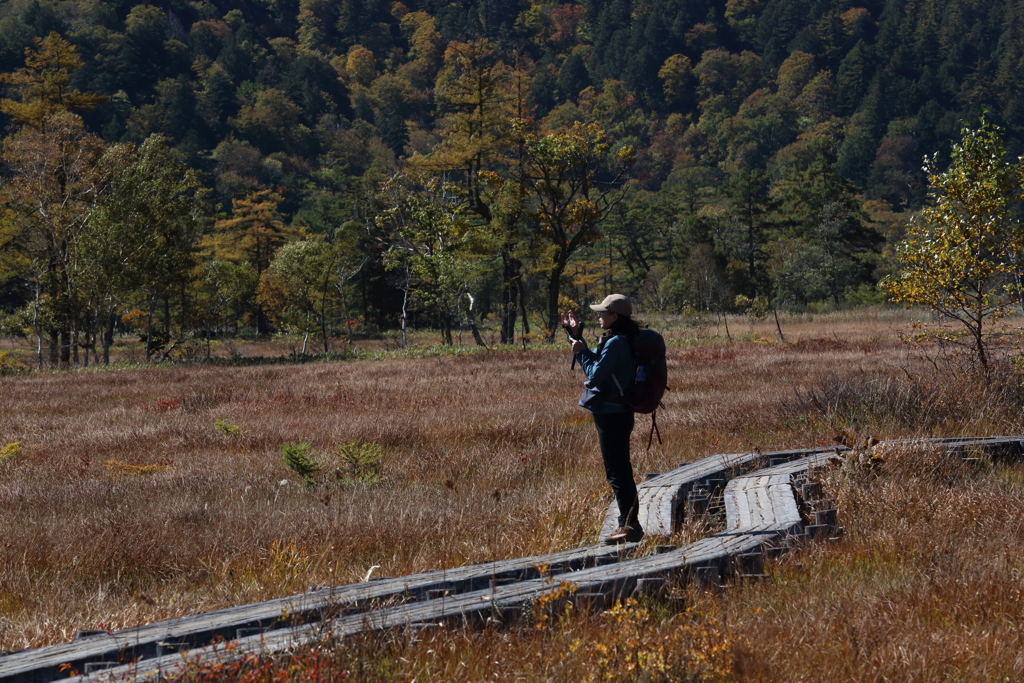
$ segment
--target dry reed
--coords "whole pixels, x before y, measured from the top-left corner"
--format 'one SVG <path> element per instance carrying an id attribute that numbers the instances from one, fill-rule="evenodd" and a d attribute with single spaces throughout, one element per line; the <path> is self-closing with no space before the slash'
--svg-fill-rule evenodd
<path id="1" fill-rule="evenodd" d="M 373 564 L 389 575 L 558 550 L 594 541 L 608 499 L 589 419 L 575 404 L 580 382 L 563 351 L 503 351 L 456 357 L 256 367 L 184 367 L 0 378 L 0 444 L 21 441 L 21 455 L 0 462 L 0 649 L 32 647 L 68 639 L 76 628 L 117 628 L 303 591 L 306 586 L 357 582 Z M 683 649 L 663 675 L 648 671 L 648 680 L 675 680 L 695 672 L 685 652 L 711 648 L 737 680 L 825 680 L 829 678 L 928 680 L 947 674 L 969 681 L 1017 674 L 1022 536 L 1018 519 L 1024 476 L 1017 467 L 995 466 L 970 471 L 918 468 L 918 457 L 893 457 L 877 471 L 846 470 L 828 482 L 847 532 L 842 544 L 809 549 L 770 568 L 772 581 L 732 587 L 720 596 L 686 593 L 692 611 L 674 615 L 655 603 L 641 619 L 645 641 Z M 829 444 L 838 430 L 886 437 L 1019 431 L 1020 409 L 1010 391 L 984 401 L 940 384 L 914 394 L 900 378 L 911 362 L 882 326 L 859 323 L 866 331 L 849 337 L 807 335 L 794 343 L 703 344 L 670 349 L 671 387 L 659 422 L 666 445 L 646 453 L 639 446 L 648 422 L 641 417 L 634 438 L 636 471 L 661 471 L 711 453 Z M 445 681 L 519 677 L 529 680 L 581 680 L 590 675 L 596 644 L 617 642 L 622 626 L 599 616 L 561 621 L 546 628 L 439 635 L 435 648 L 399 640 L 361 641 L 324 653 L 316 666 L 337 672 L 369 657 L 381 663 L 380 681 L 430 674 Z M 335 483 L 307 489 L 279 463 L 279 444 L 304 440 L 321 452 L 361 437 L 384 447 L 384 482 L 374 487 Z M 893 400 L 873 418 L 871 408 L 900 391 L 919 398 Z M 906 405 L 944 406 L 930 412 L 925 424 Z M 240 428 L 233 436 L 214 428 L 217 419 Z"/>

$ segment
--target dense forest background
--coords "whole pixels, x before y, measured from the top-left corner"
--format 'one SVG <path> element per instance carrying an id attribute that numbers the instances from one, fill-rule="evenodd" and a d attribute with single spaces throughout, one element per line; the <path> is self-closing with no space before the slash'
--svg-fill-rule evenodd
<path id="1" fill-rule="evenodd" d="M 964 123 L 986 117 L 1003 128 L 1010 153 L 1021 152 L 1024 3 L 1001 0 L 585 0 L 581 2 L 312 0 L 122 2 L 10 0 L 0 5 L 0 72 L 6 73 L 3 216 L 0 220 L 0 305 L 6 332 L 37 337 L 55 362 L 70 362 L 127 329 L 143 334 L 150 355 L 187 341 L 229 334 L 289 331 L 322 341 L 411 325 L 438 327 L 449 343 L 453 327 L 493 320 L 503 342 L 552 333 L 555 312 L 622 290 L 648 309 L 712 315 L 727 311 L 822 308 L 881 301 L 875 283 L 895 267 L 891 251 L 910 215 L 925 202 L 924 155 L 945 151 Z M 42 196 L 66 214 L 58 226 L 39 203 Z M 65 95 L 45 90 L 55 74 L 66 74 Z M 65 167 L 71 150 L 78 154 L 72 182 Z M 43 157 L 59 160 L 41 172 L 32 163 Z"/>

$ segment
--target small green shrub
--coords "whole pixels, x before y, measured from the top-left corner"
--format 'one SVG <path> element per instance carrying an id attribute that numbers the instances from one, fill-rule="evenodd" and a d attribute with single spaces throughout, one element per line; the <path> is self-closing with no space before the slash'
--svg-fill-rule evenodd
<path id="1" fill-rule="evenodd" d="M 10 443 L 0 448 L 0 461 L 11 460 L 18 457 L 22 454 L 20 441 Z"/>
<path id="2" fill-rule="evenodd" d="M 214 426 L 224 439 L 228 440 L 234 437 L 239 436 L 245 432 L 237 425 L 231 424 L 224 420 L 215 420 Z"/>
<path id="3" fill-rule="evenodd" d="M 303 479 L 306 486 L 315 486 L 320 479 L 320 475 L 323 469 L 318 459 L 308 443 L 301 441 L 297 443 L 285 443 L 280 446 L 281 462 L 292 471 Z"/>
<path id="4" fill-rule="evenodd" d="M 5 351 L 0 351 L 0 376 L 7 376 L 28 373 L 30 368 L 14 358 L 10 356 L 9 352 Z"/>
<path id="5" fill-rule="evenodd" d="M 307 442 L 283 443 L 280 448 L 281 454 L 281 462 L 301 478 L 307 487 L 311 487 L 326 483 L 327 469 L 333 465 L 334 480 L 341 484 L 360 485 L 374 485 L 383 481 L 383 448 L 378 444 L 357 439 L 336 447 L 327 455 L 318 455 Z"/>
<path id="6" fill-rule="evenodd" d="M 340 461 L 337 473 L 340 480 L 363 485 L 371 485 L 380 483 L 383 479 L 383 448 L 378 444 L 357 439 L 348 443 L 337 446 L 332 453 Z"/>

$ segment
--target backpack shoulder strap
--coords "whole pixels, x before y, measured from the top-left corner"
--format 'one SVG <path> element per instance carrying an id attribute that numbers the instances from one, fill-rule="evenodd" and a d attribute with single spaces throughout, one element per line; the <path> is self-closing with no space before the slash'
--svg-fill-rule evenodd
<path id="1" fill-rule="evenodd" d="M 664 445 L 660 435 L 660 431 L 657 426 L 656 420 L 657 408 L 651 414 L 652 420 L 652 424 L 647 446 L 647 451 L 650 450 L 653 440 L 654 435 L 657 434 L 659 445 Z"/>
<path id="2" fill-rule="evenodd" d="M 620 382 L 614 372 L 613 372 L 611 376 L 621 396 L 625 397 L 625 390 Z M 632 355 L 632 339 L 622 333 L 611 338 L 622 338 L 626 340 L 630 345 L 630 351 Z"/>

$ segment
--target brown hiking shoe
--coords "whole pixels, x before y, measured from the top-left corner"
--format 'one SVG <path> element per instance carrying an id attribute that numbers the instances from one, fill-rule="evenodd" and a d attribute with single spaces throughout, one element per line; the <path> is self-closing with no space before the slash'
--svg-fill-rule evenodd
<path id="1" fill-rule="evenodd" d="M 614 532 L 602 538 L 606 544 L 614 544 L 628 542 L 638 542 L 643 538 L 644 534 L 643 530 L 638 527 L 625 526 L 621 526 Z"/>

